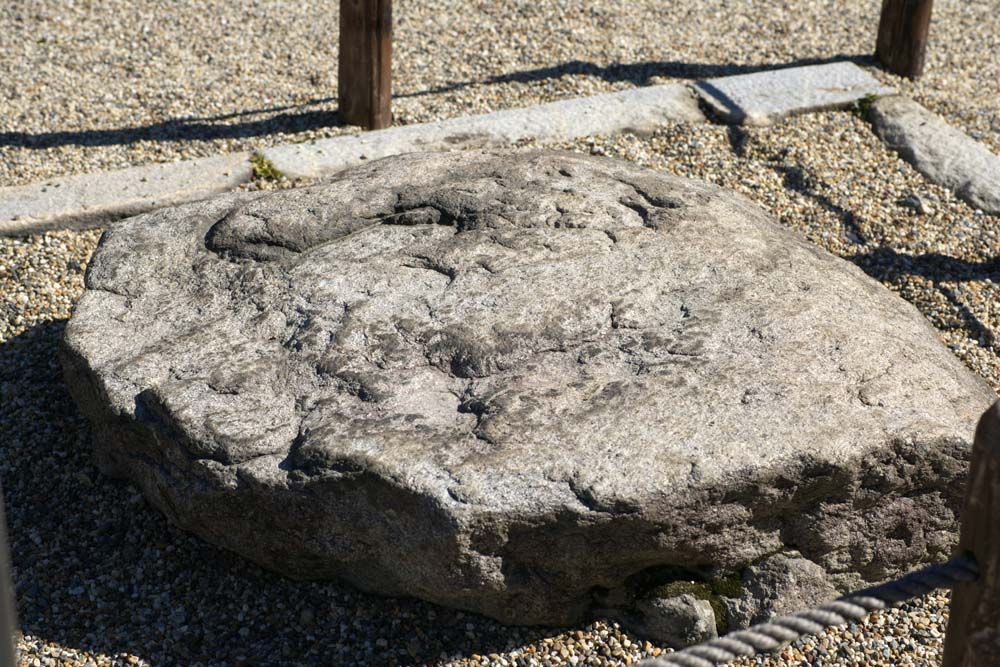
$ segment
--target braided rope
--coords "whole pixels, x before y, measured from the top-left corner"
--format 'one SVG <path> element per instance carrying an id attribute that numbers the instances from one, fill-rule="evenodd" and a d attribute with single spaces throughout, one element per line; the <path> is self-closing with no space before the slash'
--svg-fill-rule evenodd
<path id="1" fill-rule="evenodd" d="M 739 658 L 774 652 L 802 636 L 817 634 L 829 628 L 861 620 L 871 612 L 884 609 L 939 588 L 953 588 L 957 583 L 974 581 L 978 576 L 978 567 L 973 557 L 963 555 L 945 563 L 932 565 L 888 582 L 853 593 L 811 609 L 780 617 L 679 651 L 643 661 L 639 667 L 714 667 Z"/>

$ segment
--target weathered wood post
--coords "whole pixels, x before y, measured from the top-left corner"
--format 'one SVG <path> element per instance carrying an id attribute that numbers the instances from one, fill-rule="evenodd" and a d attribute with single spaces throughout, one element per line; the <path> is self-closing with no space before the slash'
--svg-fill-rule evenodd
<path id="1" fill-rule="evenodd" d="M 345 123 L 363 126 L 367 129 L 378 129 L 388 127 L 391 123 L 391 71 L 392 31 L 391 0 L 340 0 L 340 10 L 338 80 L 338 96 L 340 117 Z"/>
<path id="2" fill-rule="evenodd" d="M 892 73 L 914 79 L 920 76 L 923 72 L 933 0 L 883 0 L 876 47 L 876 57 L 882 65 Z"/>
<path id="3" fill-rule="evenodd" d="M 959 553 L 971 553 L 976 559 L 979 570 L 978 580 L 959 584 L 953 591 L 944 651 L 943 667 L 995 667 L 1000 664 L 1000 401 L 997 401 L 981 418 L 977 427 L 964 505 L 959 546 Z"/>
<path id="4" fill-rule="evenodd" d="M 15 665 L 17 657 L 14 634 L 17 627 L 14 603 L 14 594 L 11 583 L 6 522 L 2 494 L 0 489 L 0 665 Z"/>

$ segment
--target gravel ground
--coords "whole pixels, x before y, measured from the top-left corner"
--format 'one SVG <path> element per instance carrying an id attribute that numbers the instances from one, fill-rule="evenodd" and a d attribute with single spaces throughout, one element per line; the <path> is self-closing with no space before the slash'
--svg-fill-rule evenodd
<path id="1" fill-rule="evenodd" d="M 503 627 L 487 619 L 411 600 L 376 598 L 339 585 L 295 582 L 271 574 L 174 529 L 130 487 L 102 476 L 91 463 L 88 427 L 70 402 L 56 359 L 57 346 L 100 233 L 63 231 L 20 239 L 0 239 L 0 473 L 7 501 L 20 621 L 23 666 L 140 665 L 170 666 L 419 665 L 454 667 L 516 665 L 627 665 L 663 649 L 601 619 L 586 627 L 561 629 Z M 1000 218 L 983 216 L 924 179 L 882 146 L 865 122 L 846 111 L 800 117 L 776 127 L 743 130 L 713 125 L 666 125 L 650 137 L 618 136 L 585 140 L 566 146 L 579 151 L 616 155 L 665 171 L 701 178 L 742 191 L 815 243 L 855 262 L 917 306 L 961 360 L 1000 390 Z M 893 611 L 873 615 L 867 622 L 793 644 L 781 656 L 738 663 L 760 667 L 824 666 L 929 667 L 938 663 L 947 613 L 947 597 L 932 595 Z M 252 187 L 287 187 L 294 184 L 262 182 Z"/>
<path id="2" fill-rule="evenodd" d="M 33 182 L 57 175 L 87 172 L 229 152 L 356 131 L 339 125 L 336 114 L 337 2 L 178 0 L 168 3 L 126 0 L 5 0 L 0 9 L 0 111 L 0 186 Z M 880 3 L 839 0 L 659 0 L 533 1 L 440 0 L 395 3 L 394 79 L 396 123 L 412 123 L 526 105 L 680 78 L 710 77 L 847 57 L 870 66 Z M 896 85 L 1000 153 L 1000 15 L 993 0 L 937 0 L 926 77 L 911 85 L 872 67 L 878 77 Z"/>
<path id="3" fill-rule="evenodd" d="M 272 575 L 172 528 L 128 486 L 101 476 L 91 463 L 88 426 L 69 401 L 55 353 L 100 232 L 58 232 L 0 242 L 0 472 L 7 502 L 24 665 L 220 665 L 622 665 L 662 650 L 606 621 L 571 629 L 505 628 L 483 618 L 415 601 L 375 598 L 338 585 L 294 582 Z M 171 2 L 8 0 L 0 8 L 0 62 L 0 187 L 55 176 L 230 152 L 357 131 L 338 124 L 336 114 L 337 3 L 189 0 Z M 497 3 L 444 1 L 395 3 L 395 121 L 408 124 L 684 78 L 709 77 L 850 56 L 868 67 L 880 2 L 697 0 Z M 777 127 L 745 130 L 714 126 L 666 126 L 650 137 L 619 136 L 578 141 L 567 148 L 612 155 L 741 190 L 815 243 L 851 260 L 919 307 L 958 357 L 1000 390 L 1000 219 L 978 214 L 886 151 L 865 123 L 846 112 L 796 118 Z M 926 76 L 915 84 L 872 70 L 1000 153 L 1000 16 L 991 0 L 937 0 Z M 872 665 L 929 666 L 939 662 L 948 598 L 935 595 L 790 647 L 780 657 L 736 663 L 771 667 Z M 289 187 L 282 181 L 250 187 Z"/>

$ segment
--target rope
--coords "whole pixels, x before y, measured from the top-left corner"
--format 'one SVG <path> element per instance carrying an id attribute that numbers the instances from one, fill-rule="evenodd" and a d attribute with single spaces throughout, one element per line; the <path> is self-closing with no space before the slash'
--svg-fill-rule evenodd
<path id="1" fill-rule="evenodd" d="M 817 634 L 829 628 L 861 620 L 872 611 L 881 610 L 939 588 L 953 588 L 957 583 L 975 581 L 978 576 L 978 567 L 973 557 L 964 555 L 944 563 L 932 565 L 888 582 L 856 592 L 808 610 L 781 617 L 678 651 L 643 661 L 639 667 L 713 667 L 744 657 L 774 652 L 802 636 Z"/>

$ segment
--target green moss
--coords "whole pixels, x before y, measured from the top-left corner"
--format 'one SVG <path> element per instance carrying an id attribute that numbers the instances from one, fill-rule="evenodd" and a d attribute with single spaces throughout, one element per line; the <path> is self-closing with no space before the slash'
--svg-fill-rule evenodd
<path id="1" fill-rule="evenodd" d="M 699 599 L 709 600 L 713 593 L 711 589 L 706 583 L 691 581 L 671 581 L 653 588 L 645 597 L 650 599 L 659 598 L 663 598 L 678 597 L 684 594 L 689 594 Z"/>
<path id="2" fill-rule="evenodd" d="M 273 163 L 261 154 L 256 152 L 251 155 L 250 160 L 252 167 L 254 179 L 270 181 L 279 180 L 284 178 L 284 174 L 275 167 Z"/>
<path id="3" fill-rule="evenodd" d="M 875 94 L 869 94 L 856 101 L 852 104 L 851 111 L 854 115 L 862 119 L 867 119 L 869 113 L 873 103 L 879 99 L 879 96 Z"/>
<path id="4" fill-rule="evenodd" d="M 650 598 L 664 598 L 677 597 L 686 594 L 709 602 L 715 615 L 717 632 L 721 635 L 728 631 L 725 608 L 721 598 L 726 597 L 736 598 L 742 595 L 742 585 L 740 577 L 735 575 L 717 578 L 703 582 L 693 581 L 673 581 L 662 584 L 648 591 L 645 597 Z"/>

